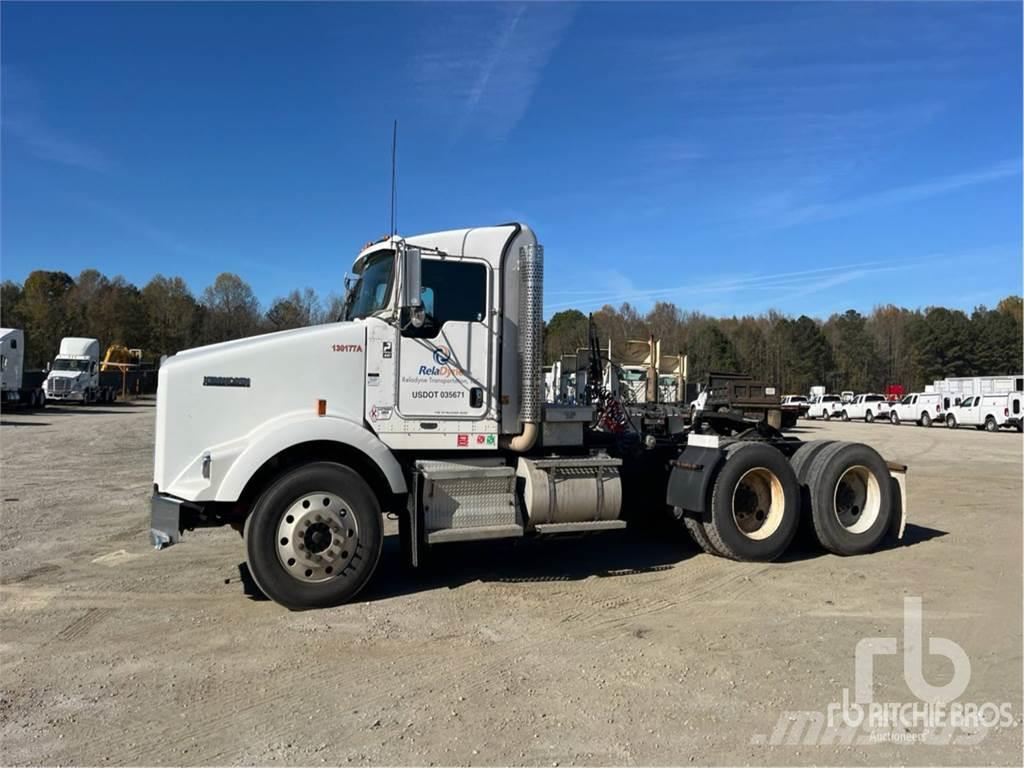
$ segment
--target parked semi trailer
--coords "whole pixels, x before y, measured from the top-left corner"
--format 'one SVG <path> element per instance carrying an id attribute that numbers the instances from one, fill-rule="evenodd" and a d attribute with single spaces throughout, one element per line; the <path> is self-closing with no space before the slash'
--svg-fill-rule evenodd
<path id="1" fill-rule="evenodd" d="M 0 328 L 0 401 L 4 407 L 41 408 L 45 406 L 45 396 L 37 378 L 32 382 L 24 369 L 24 332 L 19 329 Z"/>
<path id="2" fill-rule="evenodd" d="M 603 381 L 601 354 L 591 355 L 585 405 L 542 403 L 543 250 L 529 226 L 513 224 L 382 239 L 363 248 L 352 265 L 358 279 L 347 295 L 342 322 L 265 335 L 189 350 L 168 358 L 159 373 L 151 537 L 158 548 L 178 542 L 186 529 L 230 524 L 243 534 L 248 568 L 265 595 L 293 610 L 331 605 L 351 599 L 370 579 L 382 550 L 382 513 L 396 514 L 405 553 L 413 567 L 444 554 L 448 542 L 620 530 L 631 516 L 673 513 L 707 552 L 739 560 L 772 561 L 789 546 L 802 513 L 808 515 L 824 547 L 845 556 L 873 551 L 887 535 L 901 536 L 906 507 L 905 467 L 888 463 L 867 445 L 842 442 L 799 442 L 766 425 L 723 413 L 701 414 L 692 425 L 654 434 L 636 426 Z"/>

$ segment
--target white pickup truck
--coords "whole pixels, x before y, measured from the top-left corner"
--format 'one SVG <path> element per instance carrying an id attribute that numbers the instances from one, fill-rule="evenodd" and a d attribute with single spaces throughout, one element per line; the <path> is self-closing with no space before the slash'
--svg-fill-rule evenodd
<path id="1" fill-rule="evenodd" d="M 1007 393 L 988 395 L 976 395 L 963 398 L 960 403 L 951 407 L 946 414 L 945 421 L 947 427 L 972 426 L 980 430 L 995 432 L 1002 427 L 1012 427 L 1020 431 L 1021 427 L 1020 415 L 1022 393 Z"/>
<path id="2" fill-rule="evenodd" d="M 938 393 L 911 393 L 898 402 L 891 405 L 889 411 L 890 422 L 897 425 L 904 421 L 914 422 L 918 425 L 928 427 L 932 425 L 933 421 L 943 421 L 945 417 L 943 413 L 941 397 Z"/>
<path id="3" fill-rule="evenodd" d="M 825 394 L 816 399 L 812 399 L 809 410 L 807 414 L 807 418 L 821 418 L 827 420 L 833 417 L 841 414 L 843 404 L 839 395 L 829 394 Z"/>
<path id="4" fill-rule="evenodd" d="M 854 419 L 858 420 L 862 419 L 866 422 L 871 423 L 877 418 L 888 418 L 889 404 L 883 395 L 872 393 L 855 395 L 852 402 L 843 404 L 841 414 L 842 421 L 847 421 Z"/>

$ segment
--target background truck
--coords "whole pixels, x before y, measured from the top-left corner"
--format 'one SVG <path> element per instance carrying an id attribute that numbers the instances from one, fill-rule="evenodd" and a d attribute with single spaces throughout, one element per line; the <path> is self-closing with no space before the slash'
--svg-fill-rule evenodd
<path id="1" fill-rule="evenodd" d="M 112 403 L 116 397 L 114 387 L 101 384 L 99 366 L 100 345 L 97 339 L 77 337 L 66 337 L 61 340 L 58 354 L 44 382 L 44 389 L 47 400 L 68 402 L 95 403 Z"/>
<path id="2" fill-rule="evenodd" d="M 950 428 L 964 426 L 972 426 L 980 430 L 995 432 L 1004 426 L 1020 430 L 1021 426 L 1021 403 L 1022 393 L 1018 392 L 968 396 L 961 399 L 959 403 L 949 408 L 945 413 L 945 425 Z"/>
<path id="3" fill-rule="evenodd" d="M 362 249 L 352 267 L 359 278 L 348 292 L 342 321 L 187 350 L 168 358 L 159 371 L 150 534 L 157 548 L 178 542 L 184 530 L 229 524 L 243 533 L 248 570 L 264 594 L 293 610 L 331 605 L 353 598 L 374 573 L 383 545 L 382 513 L 397 515 L 402 548 L 412 567 L 444 554 L 448 542 L 616 531 L 645 515 L 673 515 L 706 552 L 738 560 L 770 561 L 784 553 L 805 514 L 824 548 L 846 556 L 870 552 L 888 535 L 902 536 L 906 505 L 905 466 L 887 463 L 866 444 L 792 440 L 762 421 L 750 422 L 732 413 L 701 413 L 688 428 L 678 419 L 665 421 L 657 434 L 633 423 L 620 400 L 607 387 L 599 341 L 591 323 L 587 383 L 582 404 L 545 404 L 542 396 L 543 250 L 529 226 L 513 224 L 383 239 Z"/>
<path id="4" fill-rule="evenodd" d="M 33 377 L 24 370 L 24 332 L 19 329 L 0 328 L 0 401 L 5 408 L 12 407 L 40 408 L 45 406 L 45 397 L 37 376 Z"/>
<path id="5" fill-rule="evenodd" d="M 841 415 L 842 409 L 842 403 L 839 395 L 829 394 L 823 394 L 813 397 L 809 405 L 809 409 L 807 414 L 808 418 L 821 418 L 828 421 L 831 417 Z"/>
<path id="6" fill-rule="evenodd" d="M 855 395 L 851 402 L 843 404 L 840 414 L 843 421 L 856 420 L 862 419 L 869 424 L 879 418 L 887 419 L 890 405 L 883 395 L 872 393 Z"/>
<path id="7" fill-rule="evenodd" d="M 899 424 L 906 421 L 913 422 L 920 426 L 930 427 L 934 421 L 944 422 L 945 417 L 943 411 L 941 397 L 938 393 L 911 393 L 897 403 L 891 403 L 889 410 L 889 416 L 891 424 Z"/>

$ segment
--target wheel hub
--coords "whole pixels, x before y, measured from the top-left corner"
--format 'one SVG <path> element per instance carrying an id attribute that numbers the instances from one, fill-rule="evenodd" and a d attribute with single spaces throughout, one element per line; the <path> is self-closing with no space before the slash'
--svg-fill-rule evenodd
<path id="1" fill-rule="evenodd" d="M 873 525 L 879 514 L 881 505 L 880 490 L 875 476 L 865 467 L 859 465 L 848 468 L 839 479 L 834 494 L 834 507 L 836 516 L 842 526 L 852 533 L 863 533 Z"/>
<path id="2" fill-rule="evenodd" d="M 732 508 L 734 520 L 741 533 L 751 539 L 762 540 L 772 535 L 779 527 L 783 513 L 784 499 L 781 483 L 774 473 L 765 468 L 756 468 L 748 471 L 740 480 L 735 488 L 732 499 Z"/>
<path id="3" fill-rule="evenodd" d="M 321 582 L 336 578 L 344 572 L 353 557 L 358 541 L 358 525 L 349 504 L 334 493 L 321 491 L 303 495 L 292 503 L 283 513 L 278 526 L 276 547 L 280 563 L 292 577 L 305 582 Z"/>

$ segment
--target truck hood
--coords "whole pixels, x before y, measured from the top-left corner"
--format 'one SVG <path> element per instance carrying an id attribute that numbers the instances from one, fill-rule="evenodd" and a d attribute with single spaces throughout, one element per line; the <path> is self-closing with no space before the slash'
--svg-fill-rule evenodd
<path id="1" fill-rule="evenodd" d="M 218 467 L 227 466 L 240 453 L 252 433 L 276 419 L 295 414 L 315 413 L 320 400 L 326 401 L 326 414 L 363 423 L 366 329 L 362 321 L 334 323 L 225 342 L 181 352 L 166 360 L 159 370 L 154 467 L 154 482 L 163 491 L 196 500 L 216 497 Z M 213 456 L 211 477 L 203 477 L 199 469 L 206 454 Z"/>

